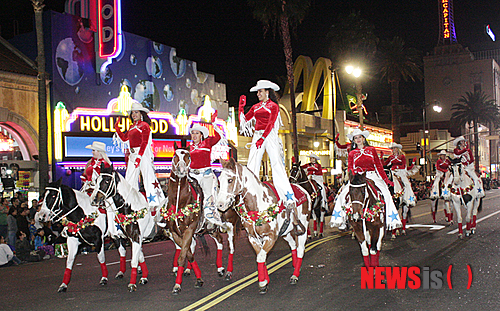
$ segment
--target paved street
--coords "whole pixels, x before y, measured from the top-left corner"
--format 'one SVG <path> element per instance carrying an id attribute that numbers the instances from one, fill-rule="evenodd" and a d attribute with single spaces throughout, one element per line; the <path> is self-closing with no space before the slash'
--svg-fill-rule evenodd
<path id="1" fill-rule="evenodd" d="M 145 244 L 144 251 L 150 273 L 148 285 L 139 285 L 137 292 L 129 293 L 127 287 L 130 267 L 124 280 L 115 280 L 113 276 L 118 270 L 118 253 L 114 249 L 106 252 L 110 279 L 107 286 L 99 286 L 100 269 L 94 253 L 77 257 L 70 285 L 67 293 L 57 293 L 57 289 L 62 280 L 66 259 L 57 259 L 0 269 L 1 289 L 0 310 L 66 309 L 71 310 L 203 310 L 207 309 L 218 310 L 342 310 L 368 308 L 375 310 L 475 310 L 500 308 L 500 294 L 498 290 L 500 225 L 498 220 L 500 213 L 500 190 L 488 191 L 483 203 L 483 211 L 478 215 L 477 234 L 462 240 L 458 239 L 456 231 L 457 226 L 433 228 L 422 226 L 432 224 L 429 200 L 421 201 L 412 210 L 413 216 L 407 236 L 400 236 L 392 242 L 387 236 L 384 241 L 380 261 L 381 266 L 419 267 L 442 271 L 443 285 L 441 289 L 361 289 L 361 268 L 363 262 L 358 244 L 347 235 L 339 233 L 337 229 L 327 229 L 325 237 L 308 242 L 299 283 L 294 286 L 288 283 L 292 270 L 287 243 L 279 240 L 267 261 L 271 281 L 268 294 L 259 296 L 256 278 L 255 255 L 242 231 L 236 243 L 236 252 L 234 258 L 234 276 L 230 283 L 217 276 L 215 265 L 215 244 L 207 237 L 212 253 L 205 258 L 200 251 L 196 256 L 205 280 L 204 286 L 199 289 L 194 288 L 195 276 L 184 277 L 183 290 L 179 296 L 172 296 L 171 291 L 176 277 L 170 272 L 174 249 L 173 244 L 168 241 Z M 466 289 L 468 281 L 467 265 L 471 266 L 473 278 L 470 289 Z M 437 225 L 445 225 L 444 216 L 440 205 Z M 449 289 L 446 279 L 450 264 L 453 289 Z M 227 250 L 224 250 L 224 263 L 227 263 Z"/>

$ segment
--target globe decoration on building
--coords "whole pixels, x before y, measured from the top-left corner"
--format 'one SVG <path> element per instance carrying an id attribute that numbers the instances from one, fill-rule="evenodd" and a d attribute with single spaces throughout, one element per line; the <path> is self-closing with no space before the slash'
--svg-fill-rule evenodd
<path id="1" fill-rule="evenodd" d="M 75 44 L 72 38 L 67 38 L 60 41 L 56 49 L 56 53 L 55 58 L 58 71 L 62 79 L 68 84 L 72 86 L 76 85 L 82 80 L 84 73 L 84 66 L 85 58 L 82 52 Z"/>
<path id="2" fill-rule="evenodd" d="M 196 106 L 198 106 L 201 100 L 200 96 L 199 98 L 199 93 L 197 89 L 192 89 L 191 94 L 191 102 Z"/>
<path id="3" fill-rule="evenodd" d="M 171 48 L 169 57 L 171 69 L 174 74 L 177 78 L 179 78 L 183 77 L 186 72 L 186 60 L 183 59 L 176 56 L 176 50 L 175 48 Z"/>
<path id="4" fill-rule="evenodd" d="M 165 99 L 169 102 L 171 102 L 174 98 L 173 87 L 168 84 L 164 86 L 163 92 Z"/>
<path id="5" fill-rule="evenodd" d="M 165 48 L 163 44 L 157 42 L 153 42 L 153 47 L 156 53 L 161 54 L 164 52 L 164 48 Z"/>
<path id="6" fill-rule="evenodd" d="M 135 66 L 137 63 L 137 59 L 135 55 L 136 54 L 131 54 L 130 57 L 130 61 L 133 66 Z"/>
<path id="7" fill-rule="evenodd" d="M 163 69 L 161 60 L 156 56 L 151 56 L 147 58 L 146 63 L 146 69 L 149 75 L 155 78 L 161 78 L 161 77 L 163 73 Z"/>
<path id="8" fill-rule="evenodd" d="M 102 69 L 101 68 L 100 77 L 102 82 L 107 85 L 111 84 L 111 83 L 113 80 L 113 74 L 110 68 L 110 66 L 106 66 L 104 70 Z"/>
<path id="9" fill-rule="evenodd" d="M 205 73 L 197 70 L 197 63 L 195 62 L 193 62 L 192 65 L 193 72 L 197 80 L 197 83 L 203 84 L 207 80 L 208 74 Z"/>
<path id="10" fill-rule="evenodd" d="M 134 95 L 134 99 L 141 103 L 143 106 L 151 111 L 159 111 L 160 105 L 160 96 L 158 91 L 156 87 L 153 82 L 146 80 L 140 80 L 136 85 Z"/>

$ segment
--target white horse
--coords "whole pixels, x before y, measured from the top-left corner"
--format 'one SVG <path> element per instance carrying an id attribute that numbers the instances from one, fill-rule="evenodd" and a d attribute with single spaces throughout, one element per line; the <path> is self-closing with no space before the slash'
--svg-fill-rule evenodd
<path id="1" fill-rule="evenodd" d="M 260 294 L 265 294 L 270 280 L 268 274 L 266 263 L 267 254 L 273 247 L 278 237 L 278 233 L 286 218 L 285 211 L 280 208 L 280 199 L 271 188 L 260 182 L 258 178 L 245 166 L 240 165 L 233 158 L 228 161 L 221 160 L 223 169 L 219 178 L 220 188 L 215 205 L 221 211 L 225 211 L 233 205 L 237 196 L 240 196 L 240 202 L 235 208 L 241 219 L 242 223 L 248 234 L 249 240 L 257 255 L 259 290 Z M 306 234 L 296 236 L 292 231 L 293 225 L 289 224 L 285 232 L 284 239 L 288 242 L 292 252 L 292 263 L 294 267 L 294 272 L 290 279 L 290 284 L 296 284 L 299 276 L 307 238 Z M 303 201 L 297 205 L 298 213 L 297 217 L 305 228 L 308 224 L 312 200 L 308 193 L 300 186 L 293 185 L 301 194 Z"/>
<path id="2" fill-rule="evenodd" d="M 96 182 L 96 187 L 91 197 L 93 205 L 102 203 L 109 198 L 112 198 L 115 206 L 115 220 L 120 226 L 122 232 L 130 241 L 132 245 L 131 274 L 130 280 L 128 287 L 130 292 L 136 291 L 137 267 L 140 266 L 142 271 L 142 276 L 140 280 L 140 284 L 146 284 L 148 281 L 148 271 L 142 250 L 142 244 L 143 240 L 155 234 L 156 222 L 149 205 L 144 196 L 131 186 L 122 175 L 117 172 L 112 167 L 106 168 L 101 165 L 101 173 Z"/>
<path id="3" fill-rule="evenodd" d="M 451 201 L 457 214 L 457 218 L 459 234 L 459 238 L 462 238 L 463 234 L 462 221 L 461 207 L 464 206 L 467 212 L 466 217 L 466 236 L 468 236 L 475 233 L 476 227 L 476 218 L 478 210 L 482 207 L 482 198 L 478 197 L 477 189 L 474 184 L 474 182 L 471 177 L 467 175 L 459 158 L 451 160 L 451 171 L 452 175 L 450 176 L 451 182 L 449 186 L 443 191 L 449 191 L 451 196 Z M 482 183 L 481 188 L 482 190 Z"/>

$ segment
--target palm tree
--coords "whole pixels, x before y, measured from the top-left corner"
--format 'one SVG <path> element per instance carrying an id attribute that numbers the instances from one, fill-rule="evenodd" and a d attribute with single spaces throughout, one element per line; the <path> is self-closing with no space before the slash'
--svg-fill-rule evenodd
<path id="1" fill-rule="evenodd" d="M 380 75 L 382 80 L 387 80 L 391 87 L 391 102 L 393 139 L 396 143 L 400 141 L 400 120 L 399 97 L 399 85 L 402 80 L 407 81 L 411 80 L 415 82 L 417 79 L 421 81 L 423 77 L 422 66 L 422 58 L 420 52 L 413 48 L 406 48 L 405 43 L 402 38 L 396 36 L 390 41 L 381 41 L 377 55 L 377 70 Z"/>
<path id="2" fill-rule="evenodd" d="M 477 91 L 473 92 L 467 92 L 452 107 L 453 112 L 450 121 L 458 126 L 462 127 L 468 124 L 473 124 L 474 140 L 475 169 L 477 173 L 479 170 L 478 143 L 478 124 L 492 124 L 497 128 L 500 124 L 500 112 L 498 107 L 496 104 L 494 99 L 490 99 L 484 92 Z"/>
<path id="3" fill-rule="evenodd" d="M 295 28 L 300 24 L 305 16 L 310 5 L 310 0 L 248 0 L 249 5 L 254 8 L 253 14 L 256 19 L 263 23 L 264 27 L 264 36 L 270 29 L 275 33 L 277 29 L 283 42 L 283 47 L 287 72 L 288 82 L 290 89 L 290 97 L 292 113 L 293 139 L 293 148 L 295 159 L 299 158 L 296 114 L 294 85 L 292 47 L 291 42 L 290 27 Z"/>
<path id="4" fill-rule="evenodd" d="M 375 28 L 373 24 L 362 18 L 360 12 L 354 12 L 347 15 L 343 15 L 339 16 L 338 23 L 332 25 L 327 35 L 327 37 L 330 42 L 330 52 L 334 69 L 349 64 L 357 64 L 365 72 L 369 71 L 370 64 L 375 55 L 378 38 L 374 33 Z M 360 127 L 363 128 L 362 97 L 362 86 L 360 80 L 356 78 L 355 88 L 357 109 L 359 113 L 359 117 Z"/>
<path id="5" fill-rule="evenodd" d="M 49 163 L 48 160 L 48 134 L 47 111 L 47 101 L 46 86 L 45 65 L 44 40 L 42 15 L 44 6 L 44 0 L 31 0 L 34 9 L 35 15 L 37 42 L 37 46 L 38 54 L 37 58 L 38 80 L 38 91 L 39 113 L 39 189 L 39 193 L 42 195 L 48 182 Z"/>

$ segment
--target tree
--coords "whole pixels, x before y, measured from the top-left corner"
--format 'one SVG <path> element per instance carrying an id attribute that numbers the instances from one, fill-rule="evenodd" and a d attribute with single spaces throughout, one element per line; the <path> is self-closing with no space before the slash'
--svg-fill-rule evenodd
<path id="1" fill-rule="evenodd" d="M 45 61 L 44 42 L 43 23 L 42 16 L 44 5 L 44 0 L 31 0 L 34 9 L 35 15 L 37 42 L 37 49 L 38 53 L 37 58 L 38 80 L 38 92 L 39 114 L 39 189 L 40 195 L 42 195 L 48 183 L 49 162 L 48 161 L 48 133 L 47 110 L 46 76 L 45 71 Z"/>
<path id="2" fill-rule="evenodd" d="M 465 126 L 467 124 L 472 124 L 473 127 L 474 139 L 475 172 L 479 172 L 479 165 L 478 144 L 479 140 L 478 129 L 478 124 L 492 124 L 497 128 L 500 124 L 500 111 L 494 100 L 489 98 L 484 92 L 477 91 L 473 92 L 467 92 L 452 107 L 453 112 L 450 121 L 461 127 Z"/>
<path id="3" fill-rule="evenodd" d="M 253 15 L 256 19 L 263 23 L 264 27 L 264 37 L 270 29 L 275 33 L 278 29 L 283 45 L 288 81 L 290 88 L 290 97 L 292 113 L 293 139 L 293 149 L 295 158 L 299 159 L 298 141 L 296 115 L 294 84 L 292 50 L 290 28 L 295 29 L 303 20 L 310 6 L 310 0 L 248 0 L 248 4 L 254 8 Z"/>
<path id="4" fill-rule="evenodd" d="M 354 12 L 347 15 L 341 15 L 338 19 L 338 23 L 332 25 L 327 35 L 330 45 L 329 49 L 334 68 L 338 68 L 343 67 L 348 64 L 357 64 L 364 72 L 368 72 L 371 62 L 375 55 L 379 39 L 374 33 L 375 28 L 373 24 L 362 18 L 359 12 Z M 361 81 L 356 79 L 355 87 L 356 93 L 356 105 L 359 113 L 360 127 L 363 128 L 363 115 L 362 106 L 363 98 Z"/>
<path id="5" fill-rule="evenodd" d="M 400 132 L 399 85 L 402 80 L 407 81 L 411 80 L 415 82 L 417 79 L 422 81 L 423 75 L 421 68 L 423 64 L 420 52 L 413 48 L 406 48 L 405 43 L 402 38 L 396 36 L 391 40 L 382 41 L 379 47 L 376 60 L 377 66 L 377 71 L 380 75 L 382 80 L 387 80 L 391 87 L 391 102 L 393 141 L 400 142 Z"/>

